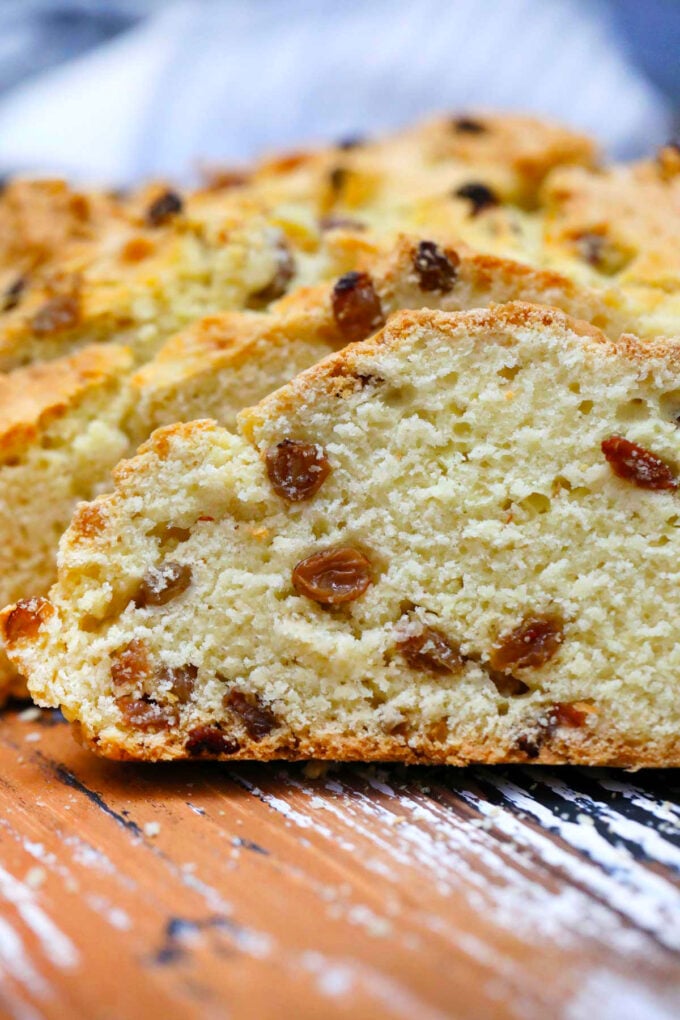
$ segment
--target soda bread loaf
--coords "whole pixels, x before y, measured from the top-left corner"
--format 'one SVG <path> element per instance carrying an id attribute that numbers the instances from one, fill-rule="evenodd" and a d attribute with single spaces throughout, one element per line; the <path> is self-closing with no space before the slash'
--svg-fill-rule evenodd
<path id="1" fill-rule="evenodd" d="M 441 118 L 378 141 L 353 140 L 322 150 L 274 157 L 248 172 L 215 174 L 210 187 L 187 195 L 155 182 L 126 197 L 70 191 L 61 181 L 14 182 L 0 198 L 0 223 L 6 224 L 5 260 L 0 259 L 6 310 L 0 324 L 0 441 L 14 452 L 0 455 L 0 525 L 4 538 L 0 604 L 45 591 L 52 578 L 56 535 L 66 526 L 78 498 L 90 499 L 108 484 L 110 468 L 159 426 L 208 415 L 231 427 L 239 408 L 254 402 L 332 350 L 375 331 L 397 309 L 426 307 L 456 310 L 518 299 L 553 305 L 599 326 L 612 338 L 629 329 L 646 336 L 659 332 L 656 302 L 587 264 L 571 242 L 551 240 L 561 216 L 569 222 L 572 204 L 585 205 L 589 188 L 614 176 L 591 171 L 595 153 L 589 140 L 530 118 L 485 116 Z M 98 360 L 107 384 L 81 371 L 78 353 L 95 340 L 104 352 Z M 22 690 L 14 670 L 0 651 L 0 688 Z M 648 174 L 662 190 L 672 177 L 668 157 L 661 173 L 661 159 Z M 21 440 L 15 430 L 16 404 L 2 394 L 24 393 Z M 612 217 L 630 194 L 609 185 Z M 29 497 L 38 491 L 50 502 L 49 527 L 45 527 L 40 504 Z M 553 176 L 573 174 L 571 192 L 550 187 Z M 51 371 L 65 384 L 53 393 L 45 383 Z M 669 189 L 654 200 L 668 206 Z M 413 235 L 393 241 L 407 227 Z M 275 304 L 276 316 L 260 314 Z M 667 286 L 663 301 L 674 299 Z"/>
<path id="2" fill-rule="evenodd" d="M 239 417 L 238 433 L 206 420 L 158 430 L 134 459 L 116 468 L 114 493 L 80 506 L 61 544 L 58 581 L 47 598 L 26 599 L 3 613 L 4 640 L 39 704 L 60 706 L 86 744 L 109 757 L 153 760 L 194 757 L 381 759 L 455 763 L 524 761 L 636 766 L 680 765 L 678 694 L 680 651 L 674 630 L 680 584 L 677 476 L 680 460 L 680 341 L 608 340 L 600 331 L 554 310 L 517 303 L 463 313 L 399 312 L 376 336 L 335 353 Z"/>

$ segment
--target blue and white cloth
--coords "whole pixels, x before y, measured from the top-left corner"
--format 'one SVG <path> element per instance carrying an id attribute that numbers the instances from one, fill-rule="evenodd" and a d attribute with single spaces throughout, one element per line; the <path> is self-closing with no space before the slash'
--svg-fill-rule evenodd
<path id="1" fill-rule="evenodd" d="M 395 127 L 432 111 L 483 107 L 527 111 L 552 116 L 595 135 L 610 154 L 624 158 L 648 151 L 672 135 L 675 115 L 669 98 L 640 70 L 614 20 L 631 6 L 622 0 L 617 12 L 603 0 L 300 0 L 109 0 L 6 0 L 0 9 L 0 172 L 58 172 L 84 181 L 125 183 L 157 174 L 190 179 L 198 162 L 244 161 L 265 150 Z M 664 45 L 677 42 L 679 4 L 655 52 L 662 65 Z M 665 0 L 631 0 L 652 14 Z"/>

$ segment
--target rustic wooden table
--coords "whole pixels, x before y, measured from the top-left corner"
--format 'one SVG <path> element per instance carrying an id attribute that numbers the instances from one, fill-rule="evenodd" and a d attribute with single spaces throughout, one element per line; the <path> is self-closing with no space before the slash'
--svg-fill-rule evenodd
<path id="1" fill-rule="evenodd" d="M 205 764 L 134 766 L 100 761 L 75 745 L 59 714 L 14 710 L 0 719 L 0 1000 L 5 1016 L 16 1018 L 257 1018 L 420 1018 L 568 1020 L 668 1020 L 680 1016 L 680 783 L 677 774 L 531 768 L 426 769 Z"/>

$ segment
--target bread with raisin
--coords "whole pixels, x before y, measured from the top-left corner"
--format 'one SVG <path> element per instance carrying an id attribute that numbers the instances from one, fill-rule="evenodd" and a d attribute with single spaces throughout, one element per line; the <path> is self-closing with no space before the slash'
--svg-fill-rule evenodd
<path id="1" fill-rule="evenodd" d="M 680 341 L 608 340 L 600 331 L 554 310 L 518 303 L 467 312 L 408 311 L 396 314 L 376 336 L 332 355 L 239 417 L 237 433 L 206 420 L 157 430 L 136 458 L 115 469 L 116 491 L 80 508 L 61 543 L 58 580 L 48 597 L 22 601 L 2 614 L 5 639 L 38 704 L 60 706 L 84 742 L 104 756 L 142 760 L 181 758 L 319 758 L 432 762 L 543 762 L 635 767 L 680 765 L 679 650 L 674 628 L 680 582 L 677 494 L 680 440 L 675 418 L 680 400 Z"/>
<path id="2" fill-rule="evenodd" d="M 425 306 L 453 310 L 517 299 L 542 300 L 605 325 L 614 336 L 626 320 L 622 309 L 603 294 L 576 287 L 562 278 L 490 256 L 479 255 L 462 246 L 442 248 L 432 242 L 403 237 L 388 256 L 365 263 L 372 271 L 352 272 L 331 283 L 300 289 L 278 303 L 273 312 L 233 312 L 205 317 L 167 342 L 154 359 L 136 370 L 132 352 L 117 345 L 97 345 L 45 365 L 35 364 L 0 377 L 0 526 L 0 605 L 12 602 L 27 594 L 43 594 L 53 581 L 58 537 L 68 524 L 78 499 L 91 499 L 109 483 L 111 469 L 160 426 L 210 416 L 231 428 L 241 407 L 257 401 L 346 342 L 370 335 L 395 310 Z M 0 655 L 0 690 L 21 692 L 23 688 L 8 660 Z"/>

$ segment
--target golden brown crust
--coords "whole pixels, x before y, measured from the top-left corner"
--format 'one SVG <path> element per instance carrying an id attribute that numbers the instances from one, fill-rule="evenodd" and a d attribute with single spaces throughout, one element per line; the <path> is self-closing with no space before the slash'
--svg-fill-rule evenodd
<path id="1" fill-rule="evenodd" d="M 129 369 L 132 361 L 129 350 L 111 345 L 85 348 L 72 356 L 48 363 L 40 363 L 0 376 L 0 462 L 16 457 L 28 446 L 35 443 L 39 435 L 56 419 L 78 404 L 86 393 L 96 389 L 109 379 L 114 378 Z"/>
<path id="2" fill-rule="evenodd" d="M 547 257 L 567 269 L 577 263 L 595 278 L 615 280 L 617 285 L 626 287 L 647 286 L 675 292 L 680 284 L 680 256 L 676 239 L 680 228 L 680 175 L 663 172 L 667 162 L 657 160 L 617 166 L 595 172 L 576 167 L 556 169 L 549 177 L 541 196 L 544 209 L 544 235 Z"/>
<path id="3" fill-rule="evenodd" d="M 75 740 L 101 756 L 122 761 L 199 760 L 203 757 L 224 761 L 255 760 L 263 761 L 276 760 L 384 761 L 411 764 L 442 764 L 464 767 L 470 764 L 497 764 L 574 765 L 624 768 L 628 769 L 680 767 L 680 737 L 664 743 L 640 745 L 627 742 L 623 736 L 614 732 L 584 741 L 569 740 L 560 735 L 553 735 L 540 744 L 528 744 L 529 750 L 514 746 L 503 747 L 494 742 L 456 744 L 455 739 L 445 744 L 429 740 L 419 740 L 417 747 L 411 747 L 405 738 L 389 736 L 376 739 L 353 736 L 330 736 L 315 738 L 296 737 L 292 745 L 266 739 L 261 741 L 243 740 L 239 749 L 232 754 L 189 755 L 181 741 L 169 740 L 161 746 L 131 749 L 122 742 L 87 732 L 80 722 L 73 722 L 72 729 Z"/>

